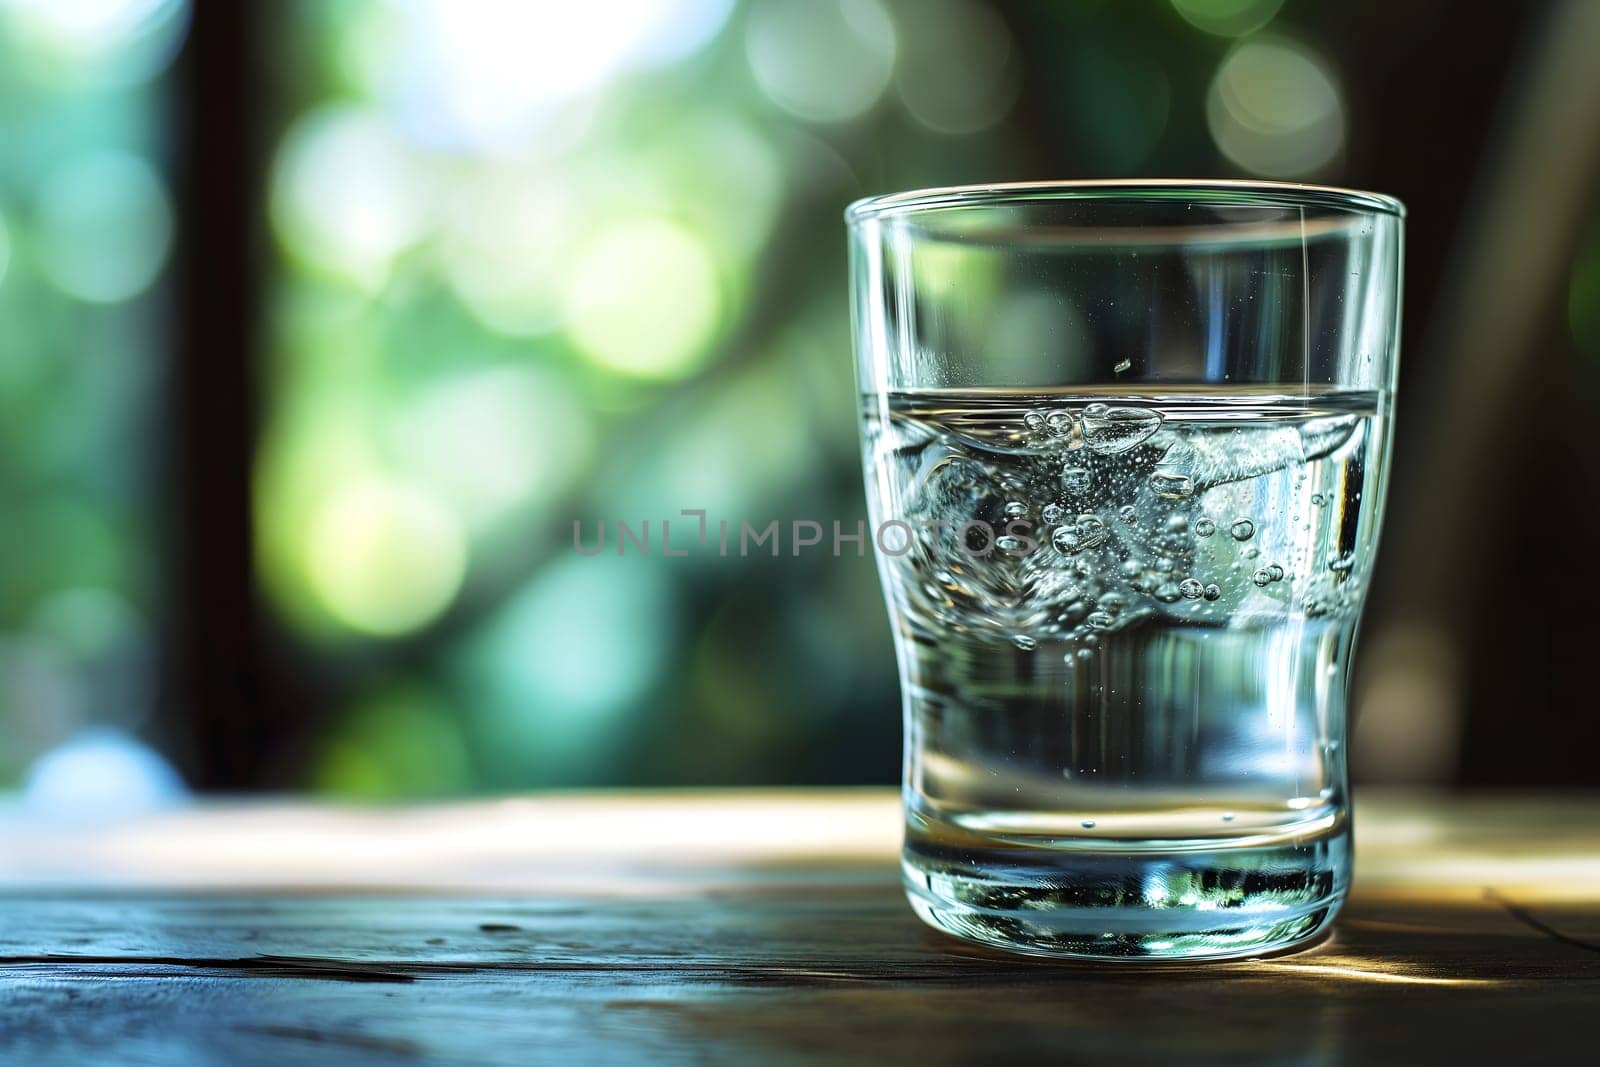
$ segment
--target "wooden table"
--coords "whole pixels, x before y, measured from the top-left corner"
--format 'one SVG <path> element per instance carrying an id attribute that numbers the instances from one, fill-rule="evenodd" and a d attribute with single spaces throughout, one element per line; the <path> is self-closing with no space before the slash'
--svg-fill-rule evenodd
<path id="1" fill-rule="evenodd" d="M 1001 1063 L 1027 1057 L 1114 1063 L 1369 1062 L 1594 1061 L 1592 1028 L 1600 1011 L 1600 798 L 1365 795 L 1358 807 L 1358 885 L 1330 941 L 1298 955 L 1240 963 L 1141 969 L 1058 964 L 987 952 L 924 929 L 904 904 L 896 881 L 897 801 L 886 791 L 573 795 L 405 809 L 340 808 L 278 803 L 196 807 L 96 826 L 41 825 L 22 811 L 0 812 L 0 1053 L 25 1062 L 632 1062 L 885 1061 Z"/>

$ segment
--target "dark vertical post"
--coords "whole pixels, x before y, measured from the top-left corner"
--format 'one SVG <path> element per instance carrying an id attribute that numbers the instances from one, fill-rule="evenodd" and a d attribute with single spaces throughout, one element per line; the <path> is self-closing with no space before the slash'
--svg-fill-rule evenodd
<path id="1" fill-rule="evenodd" d="M 253 4 L 203 1 L 194 5 L 191 28 L 179 64 L 177 180 L 180 224 L 177 270 L 178 335 L 170 394 L 173 500 L 169 559 L 172 627 L 166 675 L 166 713 L 186 758 L 189 781 L 198 788 L 240 789 L 258 783 L 267 745 L 253 592 L 250 481 L 255 421 L 255 360 L 259 282 L 256 263 L 261 199 L 251 22 Z"/>

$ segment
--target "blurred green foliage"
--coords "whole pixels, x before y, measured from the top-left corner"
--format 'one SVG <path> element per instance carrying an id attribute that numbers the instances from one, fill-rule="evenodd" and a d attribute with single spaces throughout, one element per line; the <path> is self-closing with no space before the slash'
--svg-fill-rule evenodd
<path id="1" fill-rule="evenodd" d="M 159 388 L 167 344 L 164 298 L 158 281 L 170 254 L 174 222 L 165 172 L 171 131 L 163 76 L 182 38 L 188 10 L 179 0 L 73 5 L 34 0 L 0 0 L 0 560 L 0 784 L 15 779 L 40 755 L 86 728 L 138 729 L 152 712 L 153 630 L 160 619 L 162 578 L 157 569 Z"/>
<path id="2" fill-rule="evenodd" d="M 572 551 L 571 522 L 664 520 L 699 507 L 715 522 L 862 519 L 840 211 L 851 198 L 892 188 L 1028 174 L 1039 120 L 1020 101 L 1029 80 L 1044 86 L 1045 123 L 1077 145 L 1085 173 L 1138 172 L 1163 148 L 1281 176 L 1325 174 L 1339 163 L 1345 121 L 1335 74 L 1312 48 L 1271 27 L 1282 0 L 1183 0 L 1169 7 L 1065 3 L 1018 14 L 963 0 L 673 0 L 525 6 L 347 0 L 302 4 L 278 45 L 283 124 L 273 157 L 268 209 L 279 258 L 270 321 L 270 413 L 255 479 L 260 577 L 310 672 L 335 679 L 340 704 L 311 772 L 318 787 L 363 794 L 604 783 L 888 779 L 899 724 L 890 645 L 871 560 L 814 551 L 798 557 L 587 558 Z M 1017 34 L 1034 27 L 1065 41 L 1065 65 L 1030 72 Z"/>
<path id="3" fill-rule="evenodd" d="M 731 522 L 863 519 L 840 211 L 851 198 L 900 188 L 998 179 L 1188 173 L 1338 180 L 1351 131 L 1341 72 L 1281 0 L 1059 0 L 597 0 L 581 4 L 494 4 L 472 0 L 299 0 L 261 16 L 271 118 L 264 220 L 272 236 L 263 375 L 266 405 L 253 485 L 258 577 L 297 671 L 329 706 L 290 782 L 350 795 L 447 793 L 566 784 L 890 780 L 899 731 L 892 653 L 871 559 L 812 550 L 798 557 L 585 557 L 572 550 L 572 522 L 663 521 L 690 507 Z M 161 624 L 160 396 L 168 340 L 163 278 L 177 222 L 168 187 L 170 64 L 189 14 L 182 0 L 0 1 L 0 552 L 0 780 L 89 724 L 139 727 L 150 706 L 152 634 Z M 1600 271 L 1593 241 L 1571 284 L 1572 329 L 1585 349 L 1599 352 Z"/>

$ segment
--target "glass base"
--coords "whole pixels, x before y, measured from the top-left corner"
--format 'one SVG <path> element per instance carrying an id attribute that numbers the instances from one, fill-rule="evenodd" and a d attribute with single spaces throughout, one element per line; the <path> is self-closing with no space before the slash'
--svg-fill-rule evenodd
<path id="1" fill-rule="evenodd" d="M 1214 847 L 1177 851 L 1064 851 L 1041 848 L 949 849 L 908 838 L 902 865 L 907 896 L 919 917 L 935 928 L 964 939 L 1014 952 L 1061 957 L 1127 961 L 1225 960 L 1274 953 L 1313 941 L 1327 929 L 1348 892 L 1349 833 L 1343 826 L 1335 834 L 1315 840 L 1262 847 Z"/>

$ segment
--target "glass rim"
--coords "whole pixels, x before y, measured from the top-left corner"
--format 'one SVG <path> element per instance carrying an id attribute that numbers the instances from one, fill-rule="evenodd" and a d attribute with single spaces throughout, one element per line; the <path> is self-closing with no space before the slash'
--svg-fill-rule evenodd
<path id="1" fill-rule="evenodd" d="M 1406 209 L 1400 199 L 1384 194 L 1335 186 L 1259 180 L 1195 179 L 1097 179 L 992 183 L 928 188 L 864 197 L 849 204 L 843 215 L 850 226 L 870 220 L 905 216 L 944 208 L 1067 200 L 1129 200 L 1172 201 L 1191 196 L 1225 205 L 1312 206 L 1405 217 Z"/>

